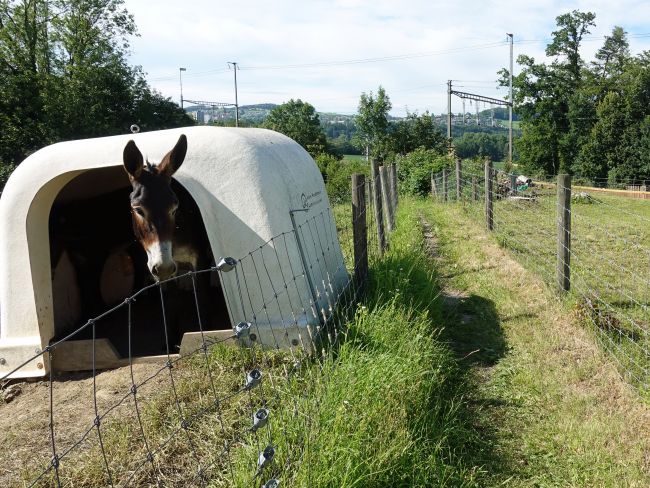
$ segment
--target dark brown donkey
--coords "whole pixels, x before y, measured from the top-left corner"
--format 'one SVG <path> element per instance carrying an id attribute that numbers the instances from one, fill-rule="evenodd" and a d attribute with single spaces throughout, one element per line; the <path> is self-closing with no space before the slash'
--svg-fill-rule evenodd
<path id="1" fill-rule="evenodd" d="M 178 236 L 174 236 L 176 225 L 176 212 L 179 206 L 179 199 L 172 189 L 172 176 L 179 168 L 183 162 L 187 151 L 187 139 L 185 135 L 181 135 L 173 149 L 164 156 L 159 164 L 155 165 L 144 161 L 142 154 L 132 140 L 127 143 L 123 152 L 123 162 L 133 188 L 130 198 L 133 228 L 136 238 L 142 245 L 147 254 L 147 266 L 155 280 L 160 281 L 173 277 L 177 271 L 177 265 L 173 255 L 184 254 L 183 261 L 191 263 L 191 267 L 196 269 L 196 254 L 191 246 L 178 245 Z"/>

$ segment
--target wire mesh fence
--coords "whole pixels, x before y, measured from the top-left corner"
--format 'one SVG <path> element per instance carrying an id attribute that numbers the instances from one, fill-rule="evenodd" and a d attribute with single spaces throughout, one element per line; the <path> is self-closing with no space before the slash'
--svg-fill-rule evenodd
<path id="1" fill-rule="evenodd" d="M 621 373 L 644 394 L 649 393 L 650 345 L 648 338 L 650 319 L 648 304 L 650 279 L 644 273 L 650 265 L 650 235 L 647 224 L 650 219 L 650 210 L 643 200 L 623 195 L 592 193 L 559 178 L 534 181 L 492 169 L 482 174 L 461 169 L 459 173 L 453 170 L 432 175 L 432 197 L 439 202 L 453 202 L 480 225 L 485 226 L 492 231 L 499 244 L 510 251 L 522 265 L 535 272 L 550 286 L 568 291 L 577 317 L 593 331 L 598 340 L 618 365 Z M 486 173 L 491 175 L 491 185 L 486 184 Z M 461 191 L 457 194 L 455 184 L 459 179 Z M 486 188 L 490 197 L 486 199 Z"/>
<path id="2" fill-rule="evenodd" d="M 264 486 L 291 485 L 298 471 L 312 476 L 310 465 L 319 453 L 312 440 L 320 426 L 317 421 L 318 401 L 314 388 L 328 379 L 328 371 L 322 367 L 323 359 L 334 354 L 345 335 L 345 323 L 354 315 L 368 278 L 359 268 L 364 259 L 372 265 L 381 254 L 377 233 L 384 221 L 377 223 L 373 193 L 382 189 L 378 178 L 358 179 L 351 189 L 363 198 L 362 206 L 340 205 L 315 213 L 300 209 L 292 215 L 293 226 L 238 257 L 223 257 L 210 269 L 194 271 L 149 285 L 40 350 L 0 378 L 4 393 L 18 387 L 30 392 L 4 404 L 3 416 L 14 412 L 22 429 L 6 430 L 3 436 L 4 459 L 0 475 L 2 486 Z M 204 304 L 214 298 L 205 295 L 205 280 L 221 284 L 231 328 L 215 331 L 203 316 Z M 105 372 L 105 340 L 108 335 L 126 345 L 125 364 L 120 370 Z M 45 379 L 29 383 L 13 379 L 23 366 L 39 361 L 46 372 Z M 70 353 L 88 367 L 85 373 L 59 373 L 56 365 Z M 136 342 L 158 343 L 163 354 L 147 359 L 134 354 Z M 180 289 L 189 290 L 190 303 L 178 305 Z M 155 321 L 157 329 L 147 328 L 143 338 L 143 320 Z M 358 229 L 363 227 L 366 237 L 360 243 Z M 396 189 L 389 199 L 396 206 Z"/>

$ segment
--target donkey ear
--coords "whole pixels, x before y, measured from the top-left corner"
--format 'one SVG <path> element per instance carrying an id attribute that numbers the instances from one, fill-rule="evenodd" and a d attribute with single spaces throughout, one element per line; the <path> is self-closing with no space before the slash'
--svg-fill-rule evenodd
<path id="1" fill-rule="evenodd" d="M 131 180 L 137 180 L 141 175 L 143 168 L 144 161 L 143 160 L 143 156 L 132 139 L 126 145 L 123 152 L 123 164 Z"/>
<path id="2" fill-rule="evenodd" d="M 187 140 L 186 135 L 182 134 L 173 149 L 164 156 L 158 167 L 159 173 L 170 178 L 179 168 L 185 159 L 187 148 Z"/>

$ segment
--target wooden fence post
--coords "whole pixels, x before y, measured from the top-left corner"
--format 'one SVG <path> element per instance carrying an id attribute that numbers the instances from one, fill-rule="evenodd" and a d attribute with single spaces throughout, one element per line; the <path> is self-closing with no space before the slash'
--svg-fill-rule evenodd
<path id="1" fill-rule="evenodd" d="M 391 168 L 392 164 L 384 164 L 385 169 L 385 173 L 388 191 L 388 197 L 390 201 L 390 206 L 394 209 L 395 207 L 393 197 L 394 197 L 393 192 L 393 176 Z"/>
<path id="2" fill-rule="evenodd" d="M 571 239 L 571 175 L 560 174 L 557 178 L 557 279 L 557 284 L 559 291 L 564 292 L 569 291 L 570 287 L 570 261 Z"/>
<path id="3" fill-rule="evenodd" d="M 384 229 L 382 201 L 379 174 L 379 168 L 376 159 L 372 157 L 371 162 L 371 180 L 372 194 L 374 209 L 375 220 L 377 228 L 378 246 L 379 255 L 383 255 L 386 248 L 386 243 Z"/>
<path id="4" fill-rule="evenodd" d="M 486 226 L 489 231 L 493 230 L 493 187 L 492 164 L 491 160 L 486 160 L 484 169 L 485 175 L 485 206 Z"/>
<path id="5" fill-rule="evenodd" d="M 353 235 L 354 257 L 354 278 L 358 286 L 363 287 L 367 281 L 368 271 L 368 245 L 366 215 L 365 178 L 363 174 L 352 174 L 352 223 Z"/>
<path id="6" fill-rule="evenodd" d="M 461 201 L 461 195 L 462 183 L 461 176 L 462 170 L 461 161 L 460 159 L 456 159 L 455 163 L 456 163 L 455 167 L 456 177 L 456 197 L 457 201 Z"/>
<path id="7" fill-rule="evenodd" d="M 372 178 L 370 175 L 366 181 L 365 180 L 366 190 L 366 198 L 368 203 L 367 206 L 372 206 L 372 186 L 371 184 Z"/>
<path id="8" fill-rule="evenodd" d="M 389 167 L 391 172 L 392 193 L 393 201 L 393 208 L 395 212 L 398 204 L 398 186 L 397 167 L 396 163 L 392 163 Z"/>
<path id="9" fill-rule="evenodd" d="M 394 229 L 394 215 L 392 203 L 390 194 L 389 181 L 389 176 L 390 172 L 386 166 L 382 164 L 379 169 L 381 188 L 383 198 L 383 202 L 385 210 L 386 220 L 386 226 L 389 232 L 392 232 Z"/>
<path id="10" fill-rule="evenodd" d="M 472 199 L 473 201 L 477 201 L 478 199 L 478 193 L 477 180 L 475 176 L 472 176 Z"/>
<path id="11" fill-rule="evenodd" d="M 447 178 L 447 172 L 446 168 L 443 168 L 442 173 L 442 197 L 443 201 L 447 201 L 448 197 Z"/>
<path id="12" fill-rule="evenodd" d="M 510 186 L 511 194 L 514 195 L 517 193 L 517 178 L 515 174 L 511 174 L 509 175 L 510 181 Z"/>

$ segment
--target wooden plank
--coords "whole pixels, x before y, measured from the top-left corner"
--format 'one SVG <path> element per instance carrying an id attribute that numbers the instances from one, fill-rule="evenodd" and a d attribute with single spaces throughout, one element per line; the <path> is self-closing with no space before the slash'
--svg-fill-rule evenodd
<path id="1" fill-rule="evenodd" d="M 365 181 L 364 175 L 356 173 L 352 175 L 352 220 L 355 270 L 354 277 L 357 282 L 357 286 L 363 287 L 366 282 L 368 274 L 368 246 L 366 216 Z"/>
<path id="2" fill-rule="evenodd" d="M 91 338 L 86 340 L 72 340 L 64 342 L 56 346 L 52 353 L 52 365 L 54 371 L 70 372 L 77 371 L 93 371 L 93 342 Z M 109 339 L 101 338 L 95 340 L 95 369 L 100 370 L 116 368 L 129 365 L 129 359 L 121 357 Z M 180 354 L 169 354 L 172 360 L 195 353 L 201 349 L 203 342 L 201 332 L 185 332 L 181 341 Z M 235 333 L 230 329 L 224 330 L 204 331 L 203 335 L 209 347 L 217 341 L 231 346 L 237 343 L 236 338 L 228 339 Z M 168 355 L 162 355 L 133 357 L 132 364 L 163 363 L 168 360 Z"/>
<path id="3" fill-rule="evenodd" d="M 379 169 L 381 190 L 382 194 L 383 202 L 383 208 L 385 209 L 386 221 L 386 227 L 389 232 L 393 232 L 395 225 L 394 216 L 390 192 L 387 167 L 385 166 L 380 166 Z"/>
<path id="4" fill-rule="evenodd" d="M 180 347 L 180 356 L 187 356 L 197 352 L 202 348 L 202 336 L 200 331 L 198 332 L 188 332 L 183 335 Z M 234 334 L 233 329 L 225 329 L 227 330 L 204 331 L 203 336 L 208 347 L 218 342 L 230 345 L 233 345 L 237 343 L 236 338 L 231 338 Z"/>
<path id="5" fill-rule="evenodd" d="M 372 195 L 375 219 L 375 222 L 377 227 L 378 249 L 380 255 L 383 255 L 386 249 L 386 241 L 384 229 L 384 214 L 382 204 L 382 194 L 380 182 L 379 169 L 377 161 L 372 157 L 371 162 Z"/>
<path id="6" fill-rule="evenodd" d="M 54 371 L 88 371 L 93 369 L 93 339 L 85 340 L 73 340 L 64 342 L 56 346 L 52 353 L 52 366 Z M 109 339 L 103 338 L 95 339 L 95 366 L 97 370 L 118 367 L 124 365 L 124 361 L 120 356 Z"/>

